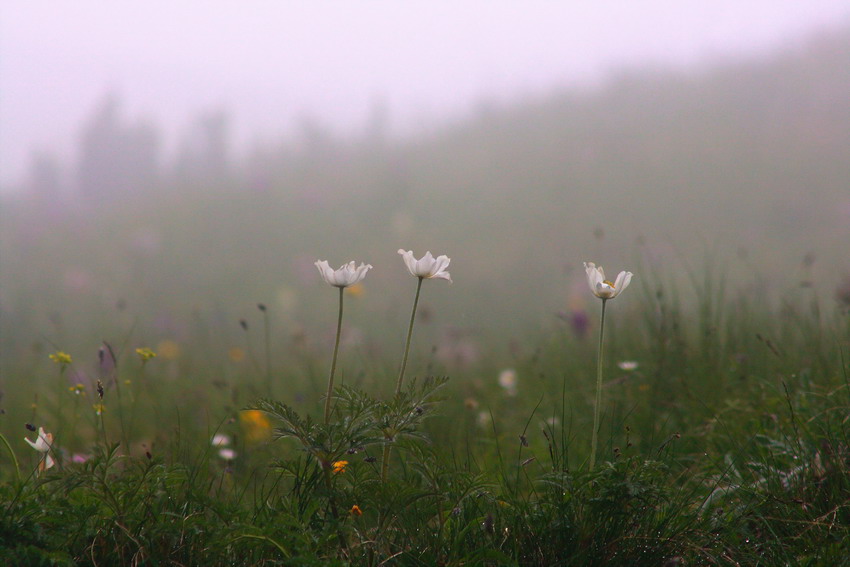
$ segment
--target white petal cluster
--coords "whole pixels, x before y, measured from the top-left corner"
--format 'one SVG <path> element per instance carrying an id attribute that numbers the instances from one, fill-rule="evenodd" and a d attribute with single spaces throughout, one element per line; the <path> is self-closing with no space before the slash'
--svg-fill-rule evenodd
<path id="1" fill-rule="evenodd" d="M 226 461 L 233 461 L 237 457 L 237 453 L 231 448 L 224 447 L 220 449 L 218 453 L 220 458 Z"/>
<path id="2" fill-rule="evenodd" d="M 518 392 L 517 385 L 517 372 L 513 369 L 508 368 L 501 371 L 498 377 L 498 383 L 503 388 L 507 395 L 512 396 L 516 396 Z"/>
<path id="3" fill-rule="evenodd" d="M 407 268 L 411 275 L 426 279 L 444 279 L 452 282 L 450 274 L 446 271 L 451 261 L 446 255 L 439 256 L 435 259 L 429 250 L 421 259 L 415 259 L 412 251 L 406 251 L 399 248 L 398 253 L 402 256 Z"/>
<path id="4" fill-rule="evenodd" d="M 342 265 L 339 269 L 333 270 L 329 265 L 327 261 L 320 260 L 315 263 L 324 281 L 330 285 L 335 287 L 342 288 L 348 287 L 361 281 L 365 278 L 366 274 L 373 266 L 361 263 L 358 268 L 353 260 L 347 264 Z"/>
<path id="5" fill-rule="evenodd" d="M 53 435 L 49 433 L 46 433 L 41 426 L 38 431 L 38 435 L 35 441 L 25 438 L 25 440 L 35 450 L 43 454 L 42 460 L 39 464 L 39 471 L 41 472 L 50 468 L 54 465 L 54 461 L 48 452 L 52 449 Z"/>
<path id="6" fill-rule="evenodd" d="M 236 458 L 237 454 L 230 446 L 232 440 L 228 435 L 219 433 L 214 436 L 211 441 L 212 446 L 218 448 L 218 454 L 221 459 L 228 461 L 232 461 Z"/>
<path id="7" fill-rule="evenodd" d="M 215 447 L 223 447 L 231 445 L 231 440 L 228 435 L 219 433 L 212 438 L 211 443 Z"/>
<path id="8" fill-rule="evenodd" d="M 621 293 L 629 284 L 633 275 L 631 272 L 621 271 L 614 282 L 606 279 L 604 272 L 601 266 L 597 267 L 593 262 L 585 262 L 584 264 L 590 289 L 598 297 L 602 299 L 610 299 L 615 297 Z"/>

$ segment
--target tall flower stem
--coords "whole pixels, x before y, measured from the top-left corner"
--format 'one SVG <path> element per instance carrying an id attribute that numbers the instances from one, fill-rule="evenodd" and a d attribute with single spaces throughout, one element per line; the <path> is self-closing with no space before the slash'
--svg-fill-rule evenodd
<path id="1" fill-rule="evenodd" d="M 395 392 L 396 397 L 401 393 L 402 386 L 408 358 L 415 318 L 422 284 L 424 278 L 420 276 L 418 280 L 415 298 L 409 324 L 405 348 Z"/>
<path id="2" fill-rule="evenodd" d="M 382 482 L 385 482 L 387 478 L 389 465 L 389 462 L 391 451 L 390 439 L 387 439 L 383 449 L 382 456 L 381 479 Z"/>
<path id="3" fill-rule="evenodd" d="M 328 383 L 328 389 L 325 403 L 324 414 L 324 420 L 325 424 L 329 423 L 331 410 L 331 401 L 333 389 L 335 371 L 337 362 L 340 339 L 343 314 L 343 301 L 344 287 L 339 287 L 339 307 L 338 320 L 335 343 L 333 354 L 331 368 Z"/>
<path id="4" fill-rule="evenodd" d="M 259 304 L 258 307 L 262 312 L 264 324 L 264 338 L 265 360 L 266 384 L 269 396 L 272 396 L 272 380 L 271 357 L 270 334 L 270 326 L 269 315 L 265 304 Z"/>
<path id="5" fill-rule="evenodd" d="M 398 398 L 401 392 L 408 358 L 415 318 L 422 285 L 424 277 L 418 275 L 418 282 L 412 311 L 408 329 L 406 342 L 400 370 L 395 392 L 395 397 Z M 391 451 L 391 440 L 387 439 L 382 452 L 382 461 L 381 478 L 385 482 L 388 474 L 389 463 Z"/>
<path id="6" fill-rule="evenodd" d="M 603 342 L 605 315 L 605 310 L 607 299 L 602 298 L 602 308 L 598 350 L 596 395 L 592 436 L 592 440 L 590 462 L 590 470 L 594 470 L 598 441 L 598 435 L 602 397 L 603 352 Z"/>

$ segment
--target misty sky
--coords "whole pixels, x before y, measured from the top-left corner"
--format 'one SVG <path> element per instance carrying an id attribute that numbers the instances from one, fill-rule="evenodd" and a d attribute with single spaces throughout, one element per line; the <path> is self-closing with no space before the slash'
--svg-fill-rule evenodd
<path id="1" fill-rule="evenodd" d="M 96 103 L 109 91 L 121 95 L 128 120 L 146 119 L 162 127 L 168 152 L 175 145 L 177 136 L 200 110 L 229 109 L 239 145 L 291 135 L 294 120 L 306 112 L 340 131 L 360 127 L 377 101 L 388 106 L 392 126 L 398 133 L 436 127 L 484 101 L 503 102 L 545 92 L 552 87 L 597 81 L 612 69 L 642 65 L 687 66 L 735 53 L 753 56 L 802 39 L 814 29 L 850 23 L 850 3 L 845 0 L 668 0 L 571 2 L 435 1 L 362 1 L 336 2 L 153 0 L 132 3 L 77 0 L 70 2 L 1 0 L 0 8 L 0 180 L 5 186 L 21 179 L 32 149 L 53 150 L 70 166 L 81 125 Z"/>

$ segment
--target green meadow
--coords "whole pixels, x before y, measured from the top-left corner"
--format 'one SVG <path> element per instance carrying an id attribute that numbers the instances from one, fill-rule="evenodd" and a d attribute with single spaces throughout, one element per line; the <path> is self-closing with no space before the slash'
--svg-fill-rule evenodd
<path id="1" fill-rule="evenodd" d="M 5 565 L 625 565 L 845 565 L 850 555 L 850 187 L 850 97 L 850 51 L 845 37 L 830 43 L 690 75 L 646 72 L 620 75 L 599 90 L 562 93 L 504 108 L 483 105 L 473 117 L 410 141 L 315 133 L 310 144 L 280 143 L 219 176 L 202 179 L 164 175 L 130 194 L 95 200 L 57 195 L 6 195 L 0 208 L 0 556 Z M 413 275 L 398 250 L 449 256 L 451 281 Z M 341 289 L 327 283 L 314 264 L 320 259 L 333 270 L 352 260 L 374 266 L 359 281 Z M 583 262 L 604 266 L 610 282 L 591 288 Z M 621 270 L 634 274 L 627 288 L 615 279 Z"/>

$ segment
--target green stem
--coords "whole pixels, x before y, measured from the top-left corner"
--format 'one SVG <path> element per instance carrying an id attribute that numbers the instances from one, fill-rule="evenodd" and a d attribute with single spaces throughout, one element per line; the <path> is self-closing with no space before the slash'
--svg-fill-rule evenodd
<path id="1" fill-rule="evenodd" d="M 325 486 L 328 493 L 328 500 L 334 524 L 336 528 L 341 550 L 347 549 L 347 543 L 341 528 L 339 515 L 334 496 L 333 487 L 331 479 L 331 473 L 326 464 L 322 464 Z"/>
<path id="2" fill-rule="evenodd" d="M 412 335 L 414 324 L 422 283 L 424 278 L 419 276 L 413 308 L 409 324 L 405 348 L 400 371 L 395 392 L 396 397 L 400 394 L 402 386 L 408 358 Z"/>
<path id="3" fill-rule="evenodd" d="M 333 389 L 334 378 L 337 362 L 341 331 L 341 327 L 343 315 L 343 298 L 344 288 L 339 286 L 339 308 L 337 330 L 331 368 L 328 383 L 328 387 L 324 411 L 324 420 L 325 424 L 329 423 L 331 410 L 331 401 Z"/>
<path id="4" fill-rule="evenodd" d="M 99 415 L 96 415 L 96 419 L 100 426 L 100 431 L 103 442 L 104 450 L 108 449 L 109 445 L 106 432 L 104 418 L 105 408 L 101 407 Z M 102 398 L 100 402 L 99 401 L 100 406 L 103 406 Z"/>
<path id="5" fill-rule="evenodd" d="M 124 446 L 126 453 L 130 455 L 130 447 L 128 435 L 128 429 L 125 422 L 123 410 L 123 405 L 120 382 L 118 359 L 110 344 L 104 341 L 103 344 L 107 349 L 101 351 L 105 357 L 108 353 L 112 366 L 108 375 L 104 374 L 103 378 L 107 385 L 110 379 L 115 387 L 117 412 L 121 432 L 121 442 Z M 101 357 L 101 373 L 103 363 Z"/>
<path id="6" fill-rule="evenodd" d="M 272 376 L 271 363 L 270 340 L 270 323 L 268 314 L 266 309 L 263 309 L 262 312 L 264 320 L 264 335 L 266 382 L 269 397 L 272 396 Z"/>
<path id="7" fill-rule="evenodd" d="M 602 298 L 602 309 L 598 349 L 597 370 L 596 396 L 594 414 L 594 421 L 592 435 L 592 441 L 590 461 L 590 470 L 594 470 L 598 441 L 598 435 L 602 397 L 603 352 L 603 340 L 605 316 L 605 310 L 607 299 Z"/>
<path id="8" fill-rule="evenodd" d="M 423 280 L 423 277 L 418 277 L 417 287 L 412 311 L 408 329 L 406 342 L 400 370 L 395 392 L 395 397 L 398 398 L 401 392 L 404 377 L 408 359 L 415 318 Z M 391 449 L 391 440 L 387 438 L 387 441 L 383 448 L 381 476 L 382 481 L 386 481 L 388 472 Z"/>
<path id="9" fill-rule="evenodd" d="M 15 454 L 11 446 L 5 436 L 0 432 L 0 441 L 2 441 L 10 455 L 12 459 L 13 463 L 15 467 L 16 477 L 17 480 L 20 481 L 20 477 L 19 464 Z"/>
<path id="10" fill-rule="evenodd" d="M 388 472 L 390 455 L 391 451 L 391 441 L 387 440 L 384 446 L 382 454 L 381 481 L 386 483 Z"/>
<path id="11" fill-rule="evenodd" d="M 121 429 L 121 441 L 128 456 L 130 453 L 130 446 L 128 432 L 128 428 L 125 422 L 123 401 L 120 393 L 120 389 L 116 386 L 118 416 Z M 114 381 L 117 385 L 119 379 L 116 373 Z"/>

